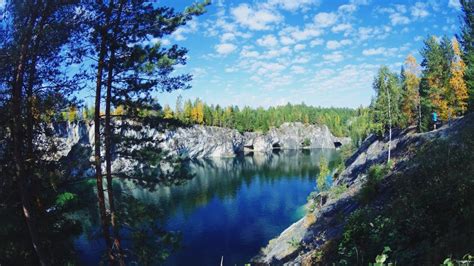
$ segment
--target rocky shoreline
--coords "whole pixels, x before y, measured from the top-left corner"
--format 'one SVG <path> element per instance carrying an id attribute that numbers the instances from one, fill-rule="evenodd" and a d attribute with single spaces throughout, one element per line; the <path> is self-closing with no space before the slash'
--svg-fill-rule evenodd
<path id="1" fill-rule="evenodd" d="M 314 148 L 332 149 L 351 142 L 349 138 L 338 138 L 332 135 L 327 126 L 323 125 L 306 125 L 302 123 L 296 122 L 294 123 L 286 123 L 277 128 L 270 129 L 267 133 L 247 132 L 242 134 L 235 129 L 198 125 L 168 129 L 145 128 L 139 132 L 122 132 L 122 134 L 133 135 L 142 135 L 152 139 L 161 148 L 170 154 L 185 158 L 232 157 L 245 152 L 270 152 L 274 149 L 291 149 Z M 71 123 L 67 122 L 55 124 L 53 128 L 59 158 L 67 155 L 74 145 L 79 144 L 92 147 L 94 139 L 94 123 L 81 121 Z"/>

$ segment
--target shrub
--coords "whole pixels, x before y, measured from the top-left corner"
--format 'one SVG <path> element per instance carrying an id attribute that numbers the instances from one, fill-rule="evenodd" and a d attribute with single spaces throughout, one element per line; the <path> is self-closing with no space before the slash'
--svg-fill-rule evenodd
<path id="1" fill-rule="evenodd" d="M 303 147 L 309 147 L 311 144 L 311 140 L 309 138 L 305 138 L 302 144 Z"/>
<path id="2" fill-rule="evenodd" d="M 390 167 L 389 165 L 381 165 L 377 164 L 370 167 L 367 176 L 366 182 L 361 189 L 359 193 L 359 199 L 361 203 L 366 204 L 370 202 L 377 194 L 379 183 L 389 171 Z"/>
<path id="3" fill-rule="evenodd" d="M 334 184 L 329 191 L 329 198 L 335 199 L 339 198 L 342 194 L 348 190 L 348 187 L 344 184 L 334 186 Z"/>
<path id="4" fill-rule="evenodd" d="M 467 129 L 447 139 L 439 139 L 417 148 L 418 152 L 415 157 L 410 160 L 409 170 L 395 175 L 390 180 L 390 194 L 386 195 L 385 204 L 380 206 L 371 204 L 374 197 L 366 197 L 366 205 L 352 213 L 348 219 L 338 246 L 338 255 L 331 258 L 335 262 L 344 262 L 349 265 L 362 265 L 375 260 L 385 246 L 391 246 L 390 259 L 400 265 L 440 265 L 447 257 L 458 258 L 474 250 L 474 174 L 474 122 L 470 124 L 466 124 Z M 374 166 L 369 171 L 366 184 L 362 187 L 366 196 L 376 192 L 378 183 L 388 170 L 388 167 Z"/>

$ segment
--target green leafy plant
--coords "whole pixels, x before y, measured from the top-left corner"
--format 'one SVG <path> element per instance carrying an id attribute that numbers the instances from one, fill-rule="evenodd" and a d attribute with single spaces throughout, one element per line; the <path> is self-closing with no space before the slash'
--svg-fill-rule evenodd
<path id="1" fill-rule="evenodd" d="M 287 242 L 292 248 L 297 249 L 299 248 L 301 244 L 300 241 L 297 240 L 293 238 L 291 240 Z"/>
<path id="2" fill-rule="evenodd" d="M 333 185 L 329 191 L 329 198 L 335 199 L 339 198 L 342 194 L 348 190 L 348 187 L 344 184 L 341 184 L 337 185 Z"/>
<path id="3" fill-rule="evenodd" d="M 309 147 L 311 144 L 311 140 L 309 138 L 305 138 L 302 144 L 303 147 Z"/>
<path id="4" fill-rule="evenodd" d="M 363 186 L 359 194 L 359 199 L 361 203 L 366 204 L 370 202 L 376 195 L 378 190 L 379 183 L 384 177 L 388 173 L 391 166 L 389 165 L 381 165 L 377 164 L 370 167 L 367 176 L 367 181 Z"/>

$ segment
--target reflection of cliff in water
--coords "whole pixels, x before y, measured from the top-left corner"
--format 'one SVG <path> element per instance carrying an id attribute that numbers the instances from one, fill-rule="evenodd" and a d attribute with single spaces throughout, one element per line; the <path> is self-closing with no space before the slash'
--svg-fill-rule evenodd
<path id="1" fill-rule="evenodd" d="M 212 198 L 217 197 L 222 200 L 234 198 L 237 193 L 244 183 L 248 186 L 251 182 L 272 182 L 276 180 L 297 178 L 302 179 L 313 179 L 317 176 L 320 157 L 323 156 L 333 163 L 338 158 L 336 150 L 322 149 L 312 150 L 282 150 L 276 153 L 255 153 L 251 156 L 241 156 L 233 158 L 218 158 L 196 159 L 189 162 L 188 168 L 196 177 L 179 186 L 165 186 L 159 187 L 153 192 L 139 188 L 129 182 L 122 185 L 125 190 L 129 190 L 132 195 L 149 203 L 158 204 L 164 211 L 167 216 L 171 215 L 180 208 L 185 214 L 189 213 L 197 207 L 204 205 L 209 202 Z"/>

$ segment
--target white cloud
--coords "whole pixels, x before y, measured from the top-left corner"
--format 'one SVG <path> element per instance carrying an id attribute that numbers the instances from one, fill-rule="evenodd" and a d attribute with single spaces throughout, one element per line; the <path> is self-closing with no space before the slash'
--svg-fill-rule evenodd
<path id="1" fill-rule="evenodd" d="M 324 41 L 323 39 L 315 39 L 310 42 L 310 46 L 313 47 L 320 45 L 321 45 L 325 42 Z"/>
<path id="2" fill-rule="evenodd" d="M 259 62 L 258 65 L 257 75 L 263 75 L 270 74 L 276 72 L 280 72 L 286 68 L 284 65 L 278 63 L 270 62 Z"/>
<path id="3" fill-rule="evenodd" d="M 284 45 L 290 45 L 295 43 L 295 40 L 287 36 L 281 36 L 280 38 L 280 42 Z"/>
<path id="4" fill-rule="evenodd" d="M 428 16 L 429 14 L 429 12 L 427 10 L 427 6 L 425 3 L 421 2 L 416 2 L 415 5 L 410 8 L 411 10 L 411 15 L 415 18 L 423 18 Z"/>
<path id="5" fill-rule="evenodd" d="M 311 60 L 307 57 L 299 56 L 301 57 L 298 57 L 294 59 L 292 59 L 292 62 L 295 64 L 304 64 L 309 62 Z"/>
<path id="6" fill-rule="evenodd" d="M 220 38 L 221 42 L 225 42 L 234 40 L 236 36 L 235 35 L 235 34 L 228 32 L 226 33 L 224 33 Z"/>
<path id="7" fill-rule="evenodd" d="M 306 47 L 306 45 L 302 44 L 298 44 L 294 46 L 294 50 L 296 51 L 300 51 L 305 49 Z"/>
<path id="8" fill-rule="evenodd" d="M 425 38 L 423 36 L 419 35 L 415 37 L 414 40 L 414 41 L 418 42 L 423 40 Z"/>
<path id="9" fill-rule="evenodd" d="M 271 10 L 267 9 L 261 9 L 255 10 L 251 8 L 248 4 L 240 4 L 240 5 L 232 9 L 231 12 L 236 22 L 240 24 L 241 26 L 246 27 L 252 30 L 266 30 L 270 29 L 270 25 L 278 23 L 282 21 L 282 17 L 277 13 Z"/>
<path id="10" fill-rule="evenodd" d="M 215 46 L 215 48 L 218 54 L 223 55 L 227 55 L 231 53 L 237 49 L 237 48 L 234 44 L 228 43 L 223 43 Z"/>
<path id="11" fill-rule="evenodd" d="M 298 74 L 304 74 L 306 72 L 306 68 L 301 66 L 293 66 L 289 69 L 291 69 L 293 73 Z"/>
<path id="12" fill-rule="evenodd" d="M 269 48 L 274 47 L 278 45 L 278 40 L 274 37 L 276 36 L 271 35 L 267 35 L 257 40 L 257 44 L 264 47 Z"/>
<path id="13" fill-rule="evenodd" d="M 449 0 L 448 5 L 448 6 L 452 8 L 459 9 L 461 8 L 461 5 L 459 0 Z"/>
<path id="14" fill-rule="evenodd" d="M 191 72 L 193 76 L 194 79 L 198 79 L 203 77 L 207 75 L 208 73 L 206 69 L 197 67 L 195 68 L 193 68 Z"/>
<path id="15" fill-rule="evenodd" d="M 337 19 L 337 15 L 334 13 L 319 12 L 314 18 L 314 22 L 316 27 L 320 27 L 323 28 L 328 27 L 336 23 Z"/>
<path id="16" fill-rule="evenodd" d="M 351 5 L 352 4 L 359 5 L 367 5 L 372 1 L 368 0 L 350 0 Z"/>
<path id="17" fill-rule="evenodd" d="M 389 16 L 391 21 L 391 23 L 393 26 L 398 25 L 405 25 L 410 23 L 411 22 L 409 18 L 405 16 L 400 13 L 395 12 Z"/>
<path id="18" fill-rule="evenodd" d="M 344 23 L 336 25 L 331 28 L 331 31 L 335 33 L 344 32 L 348 31 L 352 29 L 352 25 L 348 23 Z"/>
<path id="19" fill-rule="evenodd" d="M 288 11 L 293 11 L 305 9 L 312 5 L 319 5 L 321 1 L 317 0 L 290 0 L 292 1 L 284 0 L 269 0 L 266 5 L 273 6 L 271 7 L 276 6 Z"/>
<path id="20" fill-rule="evenodd" d="M 260 56 L 259 52 L 251 50 L 251 47 L 244 47 L 241 52 L 240 55 L 241 57 L 246 58 L 256 58 Z"/>
<path id="21" fill-rule="evenodd" d="M 400 25 L 405 25 L 410 23 L 411 22 L 410 18 L 406 16 L 406 14 L 408 10 L 406 6 L 404 5 L 392 5 L 392 7 L 380 7 L 376 8 L 376 12 L 383 14 L 389 14 L 389 18 L 393 26 Z M 418 17 L 423 16 L 427 16 L 425 8 L 423 3 L 420 4 L 422 5 L 419 4 L 412 7 L 412 16 L 417 15 Z"/>
<path id="22" fill-rule="evenodd" d="M 310 25 L 306 25 L 306 27 L 305 28 L 301 30 L 297 27 L 289 26 L 280 31 L 279 36 L 280 34 L 280 38 L 282 38 L 286 37 L 285 41 L 287 45 L 288 44 L 292 44 L 291 41 L 292 39 L 295 43 L 296 42 L 304 41 L 312 38 L 320 36 L 322 34 L 322 30 L 315 28 Z"/>
<path id="23" fill-rule="evenodd" d="M 352 44 L 352 41 L 347 39 L 339 41 L 332 40 L 327 42 L 326 44 L 326 48 L 333 50 L 338 49 L 343 46 Z"/>
<path id="24" fill-rule="evenodd" d="M 362 27 L 358 28 L 357 37 L 357 41 L 364 41 L 370 39 L 376 39 L 380 40 L 384 39 L 388 37 L 392 29 L 391 27 L 387 26 L 382 26 L 378 27 Z"/>
<path id="25" fill-rule="evenodd" d="M 175 32 L 173 32 L 171 36 L 176 40 L 179 41 L 186 40 L 187 38 L 185 35 L 196 32 L 198 29 L 198 24 L 196 20 L 191 20 L 184 26 L 183 27 L 179 27 Z"/>
<path id="26" fill-rule="evenodd" d="M 344 58 L 344 57 L 340 51 L 336 51 L 329 54 L 326 54 L 322 56 L 324 60 L 331 62 L 339 62 L 343 60 Z"/>
<path id="27" fill-rule="evenodd" d="M 378 47 L 380 48 L 376 48 L 364 49 L 362 52 L 363 55 L 368 56 L 378 55 L 391 56 L 395 55 L 398 50 L 397 48 L 390 48 Z"/>
<path id="28" fill-rule="evenodd" d="M 339 6 L 338 11 L 342 13 L 352 13 L 357 10 L 357 6 L 354 4 L 345 4 L 347 5 L 343 5 Z"/>

